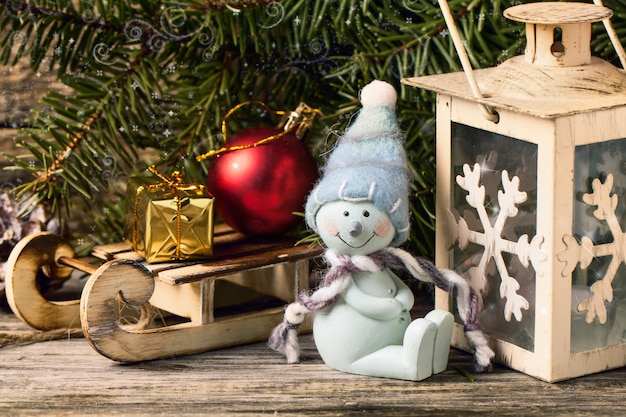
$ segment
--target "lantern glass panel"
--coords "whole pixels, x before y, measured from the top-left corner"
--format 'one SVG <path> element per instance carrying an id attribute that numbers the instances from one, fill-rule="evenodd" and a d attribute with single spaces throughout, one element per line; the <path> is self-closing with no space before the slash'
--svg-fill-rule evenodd
<path id="1" fill-rule="evenodd" d="M 581 250 L 589 255 L 588 263 L 581 255 L 581 261 L 572 272 L 572 316 L 571 349 L 573 353 L 624 343 L 626 335 L 626 268 L 624 261 L 626 238 L 624 232 L 626 220 L 626 139 L 618 139 L 576 147 L 575 156 L 572 235 L 581 245 Z M 606 187 L 605 195 L 612 199 L 613 203 L 600 203 L 605 214 L 601 215 L 595 202 L 590 200 L 592 196 L 601 192 L 598 188 L 601 184 Z"/>
<path id="2" fill-rule="evenodd" d="M 534 352 L 535 322 L 535 272 L 531 266 L 525 266 L 516 252 L 516 242 L 526 234 L 530 240 L 536 234 L 537 220 L 537 159 L 538 145 L 458 123 L 451 123 L 452 139 L 451 143 L 452 159 L 452 202 L 456 217 L 464 220 L 470 232 L 467 246 L 457 245 L 451 252 L 451 266 L 458 272 L 471 279 L 472 285 L 483 293 L 484 311 L 480 316 L 479 323 L 487 334 Z M 485 198 L 474 206 L 467 201 L 468 191 L 459 186 L 458 177 L 466 175 L 464 167 L 474 169 L 477 163 L 481 172 L 478 186 L 484 187 Z M 499 199 L 508 173 L 508 180 L 519 181 L 518 190 L 526 195 L 524 201 L 515 203 L 515 214 L 501 209 Z M 518 314 L 510 313 L 511 297 L 502 296 L 502 285 L 507 278 L 512 278 L 519 284 L 517 301 L 524 300 L 525 306 L 516 310 Z"/>

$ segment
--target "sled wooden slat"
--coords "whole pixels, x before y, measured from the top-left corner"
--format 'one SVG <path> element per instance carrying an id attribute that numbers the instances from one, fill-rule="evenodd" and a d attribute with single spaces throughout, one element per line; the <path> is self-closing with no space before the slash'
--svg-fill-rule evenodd
<path id="1" fill-rule="evenodd" d="M 193 282 L 207 278 L 214 278 L 239 272 L 268 266 L 281 263 L 294 262 L 303 259 L 307 259 L 319 255 L 322 249 L 295 246 L 285 247 L 271 248 L 260 253 L 246 254 L 240 257 L 223 259 L 205 263 L 186 266 L 180 268 L 164 270 L 158 273 L 158 277 L 161 281 L 176 285 Z"/>

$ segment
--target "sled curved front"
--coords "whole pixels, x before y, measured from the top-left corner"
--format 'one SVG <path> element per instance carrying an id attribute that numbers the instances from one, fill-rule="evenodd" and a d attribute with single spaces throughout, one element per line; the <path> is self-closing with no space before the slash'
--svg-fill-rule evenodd
<path id="1" fill-rule="evenodd" d="M 183 306 L 198 301 L 203 305 L 209 301 L 214 294 L 215 279 L 207 278 L 199 281 L 192 286 L 189 282 L 181 286 L 165 283 L 154 277 L 154 273 L 144 264 L 129 260 L 112 260 L 100 266 L 88 281 L 83 291 L 80 304 L 80 317 L 85 337 L 96 351 L 109 359 L 120 362 L 136 362 L 198 353 L 239 344 L 266 340 L 272 328 L 280 322 L 283 312 L 283 306 L 247 314 L 240 314 L 229 317 L 217 318 L 210 314 L 199 317 L 192 317 L 190 321 L 176 324 L 145 328 L 135 325 L 127 325 L 120 317 L 120 306 L 146 307 L 146 311 L 153 311 L 163 304 L 162 300 L 175 300 L 177 304 Z M 195 294 L 188 296 L 181 295 L 182 288 L 196 288 Z"/>
<path id="2" fill-rule="evenodd" d="M 126 361 L 139 360 L 138 354 L 133 347 L 138 344 L 133 342 L 133 333 L 122 329 L 118 319 L 119 303 L 123 302 L 134 306 L 141 306 L 147 304 L 154 291 L 154 280 L 150 272 L 141 264 L 128 260 L 115 260 L 104 263 L 92 274 L 84 288 L 80 303 L 80 319 L 85 337 L 94 349 L 103 355 L 114 360 Z M 142 353 L 150 349 L 150 344 L 139 347 Z"/>
<path id="3" fill-rule="evenodd" d="M 34 328 L 42 330 L 49 330 L 61 328 L 80 328 L 79 309 L 79 300 L 61 301 L 51 301 L 45 298 L 41 291 L 42 283 L 49 282 L 62 282 L 71 276 L 73 269 L 60 263 L 60 258 L 74 258 L 74 251 L 67 241 L 56 235 L 51 233 L 43 232 L 28 236 L 19 241 L 11 253 L 6 265 L 6 294 L 7 300 L 13 312 L 23 321 Z"/>

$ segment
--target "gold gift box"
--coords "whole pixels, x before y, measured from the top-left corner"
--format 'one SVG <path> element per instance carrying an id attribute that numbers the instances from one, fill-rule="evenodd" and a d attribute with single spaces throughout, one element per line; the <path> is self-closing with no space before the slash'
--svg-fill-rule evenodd
<path id="1" fill-rule="evenodd" d="M 139 253 L 150 263 L 207 258 L 213 254 L 213 205 L 214 199 L 200 184 L 185 184 L 177 171 L 168 177 L 161 174 L 150 168 L 154 175 L 150 177 L 133 177 L 129 180 L 126 197 L 127 205 L 125 225 L 125 236 L 135 251 Z"/>

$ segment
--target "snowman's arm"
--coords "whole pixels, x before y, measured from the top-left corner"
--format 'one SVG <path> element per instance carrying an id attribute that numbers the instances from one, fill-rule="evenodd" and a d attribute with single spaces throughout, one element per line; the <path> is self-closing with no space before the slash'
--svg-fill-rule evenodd
<path id="1" fill-rule="evenodd" d="M 414 304 L 414 295 L 410 288 L 394 273 L 391 271 L 389 271 L 396 285 L 397 289 L 397 293 L 395 299 L 399 301 L 403 307 L 403 311 L 408 311 L 412 309 Z"/>
<path id="2" fill-rule="evenodd" d="M 367 317 L 378 320 L 386 321 L 391 320 L 399 316 L 404 309 L 403 305 L 395 298 L 373 296 L 366 293 L 359 289 L 352 279 L 343 295 L 345 302 L 361 314 Z"/>

